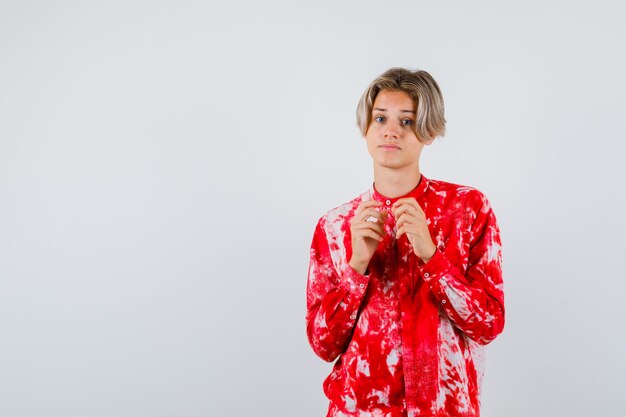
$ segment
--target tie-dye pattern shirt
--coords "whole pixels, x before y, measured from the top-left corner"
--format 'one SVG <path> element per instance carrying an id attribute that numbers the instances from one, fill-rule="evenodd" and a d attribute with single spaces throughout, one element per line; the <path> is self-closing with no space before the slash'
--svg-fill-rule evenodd
<path id="1" fill-rule="evenodd" d="M 307 333 L 310 344 L 317 355 L 329 362 L 336 360 L 332 371 L 322 385 L 330 403 L 327 416 L 402 416 L 479 417 L 479 394 L 483 372 L 483 347 L 503 331 L 504 323 L 504 302 L 501 261 L 501 244 L 499 230 L 493 210 L 484 195 L 474 188 L 426 178 L 422 175 L 419 185 L 405 197 L 414 197 L 425 212 L 430 232 L 437 249 L 433 257 L 426 264 L 414 253 L 406 236 L 395 239 L 395 221 L 390 212 L 385 224 L 386 235 L 371 260 L 365 276 L 357 272 L 347 264 L 351 256 L 350 221 L 360 203 L 373 198 L 383 203 L 381 210 L 390 210 L 397 198 L 388 198 L 378 193 L 374 187 L 353 200 L 330 211 L 319 219 L 313 237 L 307 285 Z"/>

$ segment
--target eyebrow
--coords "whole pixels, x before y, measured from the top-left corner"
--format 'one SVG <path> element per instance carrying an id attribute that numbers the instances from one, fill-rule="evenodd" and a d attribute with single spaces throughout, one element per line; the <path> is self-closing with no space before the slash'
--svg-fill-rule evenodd
<path id="1" fill-rule="evenodd" d="M 384 108 L 374 108 L 371 110 L 376 111 L 380 111 L 384 112 L 388 110 Z M 409 113 L 415 113 L 415 110 L 408 110 L 404 109 L 399 111 Z"/>

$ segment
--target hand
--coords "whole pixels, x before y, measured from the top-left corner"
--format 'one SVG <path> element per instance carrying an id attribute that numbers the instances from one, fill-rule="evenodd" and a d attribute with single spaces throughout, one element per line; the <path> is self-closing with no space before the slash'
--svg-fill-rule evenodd
<path id="1" fill-rule="evenodd" d="M 398 240 L 404 233 L 413 248 L 415 254 L 425 262 L 428 262 L 436 252 L 436 247 L 432 240 L 427 223 L 426 215 L 415 199 L 411 197 L 397 200 L 392 206 L 392 212 L 396 220 L 397 229 L 396 236 Z"/>
<path id="2" fill-rule="evenodd" d="M 388 214 L 386 211 L 379 211 L 374 208 L 381 207 L 382 203 L 374 200 L 370 200 L 362 203 L 358 206 L 355 214 L 351 221 L 351 236 L 352 254 L 349 265 L 359 273 L 364 274 L 370 261 L 378 246 L 385 236 L 384 224 Z"/>

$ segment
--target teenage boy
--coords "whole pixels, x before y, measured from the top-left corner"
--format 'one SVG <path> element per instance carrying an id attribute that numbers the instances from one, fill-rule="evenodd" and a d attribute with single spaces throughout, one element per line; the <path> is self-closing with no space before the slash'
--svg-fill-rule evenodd
<path id="1" fill-rule="evenodd" d="M 427 72 L 392 68 L 373 81 L 360 99 L 357 110 L 357 122 L 373 161 L 374 182 L 370 190 L 323 215 L 316 226 L 311 248 L 307 287 L 307 333 L 310 344 L 317 355 L 329 362 L 336 360 L 332 371 L 322 386 L 330 401 L 327 416 L 418 416 L 479 417 L 479 394 L 483 372 L 483 347 L 501 333 L 504 325 L 504 302 L 501 266 L 501 241 L 495 215 L 484 195 L 474 188 L 426 178 L 420 171 L 419 160 L 423 147 L 445 133 L 444 100 L 436 82 Z"/>

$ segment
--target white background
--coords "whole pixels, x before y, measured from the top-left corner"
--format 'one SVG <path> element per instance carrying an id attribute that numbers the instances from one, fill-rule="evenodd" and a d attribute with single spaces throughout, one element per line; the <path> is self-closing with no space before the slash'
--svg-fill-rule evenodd
<path id="1" fill-rule="evenodd" d="M 483 416 L 623 416 L 626 403 L 625 277 L 624 113 L 626 108 L 626 4 L 622 1 L 293 2 L 127 1 L 0 1 L 0 416 L 39 416 L 324 416 L 327 404 L 320 385 L 332 366 L 315 357 L 305 338 L 305 289 L 309 247 L 315 223 L 321 214 L 366 190 L 372 182 L 371 161 L 355 124 L 356 103 L 369 81 L 391 66 L 428 70 L 440 84 L 445 99 L 449 133 L 423 152 L 421 164 L 425 176 L 474 186 L 487 194 L 502 229 L 507 317 L 505 332 L 489 346 L 483 401 Z"/>

